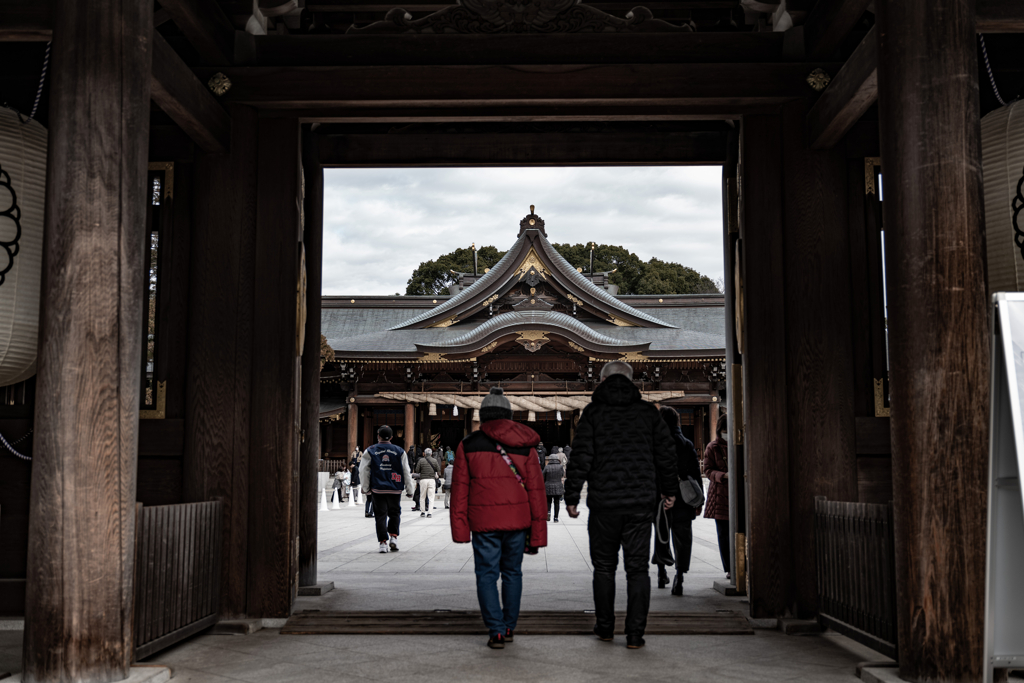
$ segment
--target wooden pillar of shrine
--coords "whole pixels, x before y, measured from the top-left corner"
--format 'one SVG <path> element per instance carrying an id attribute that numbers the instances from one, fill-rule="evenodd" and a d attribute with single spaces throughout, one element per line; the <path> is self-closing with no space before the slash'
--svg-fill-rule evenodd
<path id="1" fill-rule="evenodd" d="M 230 105 L 232 134 L 230 154 L 197 153 L 195 165 L 189 276 L 188 331 L 183 489 L 185 502 L 220 500 L 223 505 L 222 568 L 220 606 L 222 618 L 241 618 L 247 614 L 250 400 L 252 374 L 254 250 L 256 221 L 256 195 L 257 113 L 252 107 Z"/>
<path id="2" fill-rule="evenodd" d="M 142 341 L 143 265 L 153 23 L 151 3 L 57 0 L 52 4 L 53 37 L 50 121 L 35 420 L 35 442 L 31 481 L 23 668 L 25 682 L 74 681 L 102 683 L 126 679 L 133 656 L 133 591 L 138 424 Z"/>
<path id="3" fill-rule="evenodd" d="M 363 442 L 360 447 L 365 448 L 378 442 L 375 431 L 373 427 L 373 422 L 372 415 L 368 412 L 366 412 L 363 417 Z"/>
<path id="4" fill-rule="evenodd" d="M 323 170 L 319 162 L 315 131 L 306 130 L 303 137 L 304 209 L 303 241 L 306 276 L 306 289 L 305 293 L 306 313 L 304 341 L 301 365 L 301 426 L 299 508 L 299 586 L 315 585 L 317 581 L 318 462 L 322 453 L 319 424 L 320 402 L 321 298 L 323 221 Z"/>
<path id="5" fill-rule="evenodd" d="M 266 118 L 258 122 L 258 195 L 256 216 L 254 309 L 249 470 L 249 566 L 247 586 L 248 616 L 279 619 L 289 616 L 297 589 L 298 513 L 300 418 L 300 331 L 297 318 L 297 292 L 300 285 L 300 128 L 296 119 Z"/>
<path id="6" fill-rule="evenodd" d="M 354 403 L 349 403 L 347 407 L 347 413 L 346 417 L 347 427 L 347 448 L 346 457 L 351 456 L 352 452 L 358 448 L 362 449 L 363 445 L 358 442 L 358 425 L 359 413 L 358 406 Z"/>
<path id="7" fill-rule="evenodd" d="M 879 36 L 879 108 L 883 172 L 888 324 L 900 676 L 909 681 L 959 681 L 982 680 L 986 557 L 986 503 L 989 381 L 988 332 L 981 183 L 979 113 L 974 1 L 968 0 L 883 0 L 877 3 Z"/>
<path id="8" fill-rule="evenodd" d="M 709 443 L 717 437 L 716 432 L 716 427 L 720 412 L 720 403 L 716 401 L 710 404 L 709 409 L 709 420 L 708 418 L 709 430 L 707 436 L 707 443 Z M 703 453 L 698 454 L 702 457 Z"/>
<path id="9" fill-rule="evenodd" d="M 853 340 L 853 306 L 850 259 L 847 165 L 844 144 L 829 150 L 811 150 L 806 135 L 807 100 L 795 100 L 782 108 L 784 237 L 784 277 L 786 336 L 786 382 L 788 407 L 790 540 L 792 551 L 789 592 L 792 612 L 800 617 L 813 618 L 818 612 L 816 561 L 814 533 L 814 497 L 856 502 L 858 493 L 855 435 Z"/>
<path id="10" fill-rule="evenodd" d="M 740 227 L 744 313 L 741 345 L 743 352 L 743 437 L 747 495 L 748 582 L 751 617 L 768 618 L 783 616 L 788 606 L 787 582 L 791 572 L 788 460 L 789 446 L 787 425 L 785 297 L 783 271 L 782 138 L 782 123 L 780 115 L 744 115 L 741 125 L 740 151 L 742 174 L 740 202 Z M 738 425 L 730 425 L 730 433 L 736 433 Z M 730 472 L 730 479 L 742 473 Z"/>
<path id="11" fill-rule="evenodd" d="M 404 435 L 405 451 L 410 450 L 416 443 L 415 417 L 416 407 L 414 403 L 406 403 L 404 410 Z"/>

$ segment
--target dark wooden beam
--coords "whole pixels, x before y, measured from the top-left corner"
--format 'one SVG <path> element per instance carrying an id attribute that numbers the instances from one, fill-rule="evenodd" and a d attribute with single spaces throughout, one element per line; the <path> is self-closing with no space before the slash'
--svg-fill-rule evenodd
<path id="1" fill-rule="evenodd" d="M 1024 4 L 1017 0 L 977 0 L 976 17 L 976 32 L 981 33 L 1024 33 Z"/>
<path id="2" fill-rule="evenodd" d="M 804 79 L 815 66 L 835 74 L 841 65 L 821 63 L 767 64 L 659 64 L 524 66 L 447 66 L 232 68 L 221 69 L 234 84 L 223 99 L 262 107 L 291 109 L 394 106 L 405 107 L 445 106 L 462 108 L 547 105 L 551 106 L 584 105 L 599 108 L 604 106 L 683 105 L 722 107 L 723 111 L 747 105 L 777 104 L 807 95 L 809 87 Z M 196 70 L 203 81 L 214 73 L 211 69 Z"/>
<path id="3" fill-rule="evenodd" d="M 153 31 L 151 6 L 143 2 L 57 0 L 54 9 L 48 167 L 44 230 L 34 448 L 32 467 L 23 666 L 26 681 L 114 681 L 127 678 L 134 655 L 134 575 L 137 466 L 142 338 L 144 229 L 146 221 L 151 51 L 147 48 Z M 53 500 L 60 499 L 63 510 L 55 514 Z"/>
<path id="4" fill-rule="evenodd" d="M 497 123 L 560 122 L 685 121 L 737 120 L 743 114 L 758 113 L 778 105 L 769 103 L 738 105 L 731 104 L 709 105 L 642 106 L 603 106 L 599 109 L 583 105 L 552 105 L 462 108 L 456 107 L 340 107 L 261 110 L 261 116 L 268 118 L 297 118 L 304 123 L 450 123 L 492 122 Z"/>
<path id="5" fill-rule="evenodd" d="M 369 0 L 316 0 L 306 4 L 306 9 L 315 13 L 364 12 L 386 12 L 396 6 L 394 2 L 373 2 Z M 656 0 L 652 2 L 644 2 L 643 6 L 657 13 L 660 10 L 686 11 L 712 9 L 733 9 L 739 6 L 738 0 Z M 403 0 L 400 6 L 412 12 L 436 11 L 450 5 L 436 0 Z M 599 1 L 586 4 L 607 12 L 627 12 L 637 6 L 633 1 L 621 2 L 603 2 Z"/>
<path id="6" fill-rule="evenodd" d="M 252 364 L 249 481 L 248 615 L 255 618 L 287 618 L 297 591 L 300 414 L 299 409 L 300 349 L 298 345 L 296 306 L 300 237 L 300 128 L 296 120 L 266 119 L 259 121 L 258 148 L 258 198 L 256 214 L 255 265 L 257 274 L 252 295 L 255 302 Z"/>
<path id="7" fill-rule="evenodd" d="M 161 7 L 168 12 L 177 27 L 189 41 L 206 64 L 216 66 L 228 65 L 234 62 L 234 28 L 216 1 L 210 0 L 160 0 Z"/>
<path id="8" fill-rule="evenodd" d="M 815 149 L 827 149 L 836 145 L 857 122 L 877 99 L 877 81 L 878 47 L 877 29 L 873 27 L 807 114 L 807 132 L 811 147 Z"/>
<path id="9" fill-rule="evenodd" d="M 851 290 L 846 151 L 842 147 L 820 152 L 808 147 L 803 120 L 810 104 L 805 99 L 783 105 L 783 144 L 784 270 L 787 415 L 789 445 L 790 540 L 792 545 L 790 588 L 795 613 L 802 618 L 814 618 L 818 611 L 818 601 L 814 531 L 814 500 L 817 495 L 840 501 L 857 501 L 857 472 L 855 442 L 854 372 L 852 342 L 853 295 Z"/>
<path id="10" fill-rule="evenodd" d="M 433 133 L 325 135 L 321 138 L 320 157 L 322 165 L 335 167 L 386 166 L 545 165 L 631 165 L 674 164 L 711 165 L 724 163 L 726 153 L 726 134 L 714 132 L 651 132 L 575 133 L 480 134 L 462 135 Z"/>
<path id="11" fill-rule="evenodd" d="M 303 434 L 300 450 L 299 545 L 299 586 L 315 585 L 317 581 L 318 461 L 325 449 L 321 447 L 319 421 L 320 399 L 321 306 L 323 223 L 323 196 L 324 172 L 318 156 L 319 148 L 316 131 L 305 130 L 303 134 L 302 166 L 305 180 L 303 245 L 305 250 L 306 284 L 306 307 L 305 336 L 301 364 L 301 427 Z"/>
<path id="12" fill-rule="evenodd" d="M 368 66 L 372 65 L 539 64 L 573 63 L 578 64 L 707 63 L 749 63 L 786 61 L 783 52 L 783 34 L 768 32 L 743 32 L 739 33 L 658 33 L 632 34 L 581 33 L 572 34 L 416 35 L 270 35 L 253 37 L 256 62 L 249 66 Z"/>
<path id="13" fill-rule="evenodd" d="M 783 193 L 782 174 L 783 154 L 781 117 L 777 115 L 744 116 L 741 126 L 742 209 L 741 214 L 742 285 L 745 316 L 742 325 L 743 381 L 743 441 L 747 471 L 730 473 L 730 477 L 744 478 L 748 495 L 748 573 L 751 616 L 758 618 L 782 617 L 790 607 L 791 548 L 790 529 L 789 450 L 788 425 L 785 297 L 784 276 Z"/>
<path id="14" fill-rule="evenodd" d="M 985 648 L 987 451 L 979 445 L 989 444 L 989 327 L 980 146 L 978 45 L 969 2 L 924 0 L 879 0 L 879 114 L 885 182 L 885 252 L 896 560 L 899 674 L 906 681 L 981 681 L 989 664 Z M 952 472 L 957 486 L 949 487 Z"/>
<path id="15" fill-rule="evenodd" d="M 190 250 L 186 401 L 186 434 L 183 475 L 185 502 L 219 500 L 224 504 L 222 573 L 220 595 L 221 615 L 226 618 L 244 617 L 247 607 L 250 404 L 252 367 L 254 251 L 256 220 L 257 112 L 247 106 L 231 106 L 233 144 L 228 154 L 198 152 L 194 168 L 193 226 Z"/>
<path id="16" fill-rule="evenodd" d="M 811 60 L 829 58 L 835 56 L 842 41 L 862 17 L 873 0 L 818 0 L 803 26 L 806 58 Z"/>
<path id="17" fill-rule="evenodd" d="M 38 0 L 4 0 L 0 5 L 0 41 L 22 41 L 26 42 L 39 41 L 45 42 L 51 40 L 53 24 L 53 8 L 52 1 Z"/>
<path id="18" fill-rule="evenodd" d="M 230 146 L 230 118 L 208 89 L 196 77 L 162 36 L 158 33 L 153 35 L 152 98 L 196 143 L 203 150 L 209 152 L 225 152 Z"/>

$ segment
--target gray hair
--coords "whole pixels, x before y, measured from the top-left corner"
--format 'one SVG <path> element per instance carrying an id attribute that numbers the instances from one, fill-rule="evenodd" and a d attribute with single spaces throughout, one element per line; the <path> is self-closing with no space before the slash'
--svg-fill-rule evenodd
<path id="1" fill-rule="evenodd" d="M 604 365 L 600 374 L 600 378 L 602 381 L 613 375 L 622 375 L 631 381 L 633 377 L 633 370 L 629 363 L 622 361 L 613 361 Z"/>

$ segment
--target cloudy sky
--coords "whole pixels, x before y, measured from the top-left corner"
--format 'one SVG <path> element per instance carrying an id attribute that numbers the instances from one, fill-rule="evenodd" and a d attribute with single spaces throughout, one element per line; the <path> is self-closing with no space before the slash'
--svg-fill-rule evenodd
<path id="1" fill-rule="evenodd" d="M 582 243 L 592 241 L 623 246 L 646 260 L 655 257 L 684 264 L 716 280 L 722 276 L 721 168 L 709 167 L 470 168 L 454 169 L 325 169 L 323 294 L 386 295 L 405 292 L 407 280 L 419 264 L 460 247 L 492 245 L 503 251 L 515 241 L 520 221 L 534 203 L 537 214 L 545 220 L 548 237 L 552 242 Z"/>

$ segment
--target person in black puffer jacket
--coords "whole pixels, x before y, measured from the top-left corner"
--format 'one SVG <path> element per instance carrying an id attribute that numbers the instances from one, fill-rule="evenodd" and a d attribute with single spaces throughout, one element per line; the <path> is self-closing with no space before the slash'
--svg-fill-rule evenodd
<path id="1" fill-rule="evenodd" d="M 667 510 L 673 506 L 677 489 L 677 467 L 675 447 L 669 431 L 654 405 L 642 400 L 640 392 L 632 382 L 632 369 L 626 362 L 614 361 L 605 365 L 601 372 L 601 382 L 581 416 L 573 443 L 565 485 L 566 511 L 574 518 L 580 515 L 577 508 L 584 483 L 588 486 L 590 554 L 594 571 L 593 583 L 596 621 L 595 632 L 601 640 L 611 640 L 614 632 L 614 584 L 620 546 L 622 547 L 627 578 L 627 613 L 625 625 L 628 648 L 642 647 L 650 599 L 649 563 L 651 530 L 660 490 Z"/>
<path id="2" fill-rule="evenodd" d="M 675 554 L 675 575 L 671 592 L 675 596 L 683 596 L 683 575 L 689 570 L 692 551 L 692 522 L 700 512 L 700 508 L 695 508 L 679 501 L 668 513 L 668 522 L 672 544 Z M 693 443 L 681 432 L 679 415 L 673 407 L 661 406 L 660 414 L 671 434 L 675 447 L 678 475 L 681 481 L 691 476 L 697 484 L 702 486 L 702 480 L 699 459 Z M 659 588 L 665 587 L 669 581 L 663 564 L 659 565 Z M 656 534 L 655 539 L 656 546 L 661 542 Z M 655 557 L 659 554 L 656 550 Z"/>

